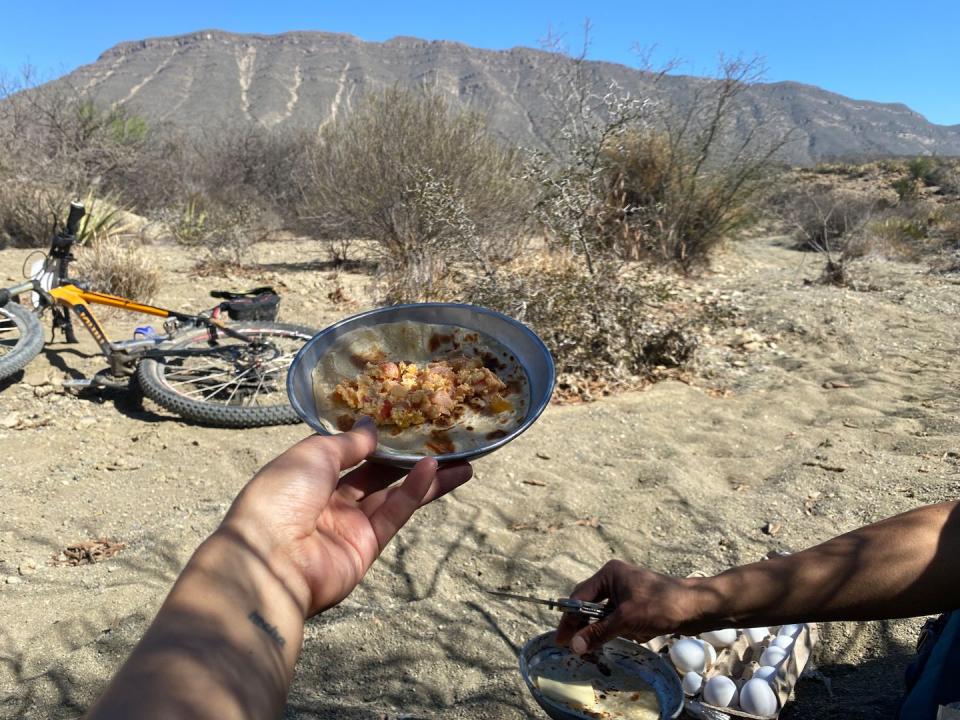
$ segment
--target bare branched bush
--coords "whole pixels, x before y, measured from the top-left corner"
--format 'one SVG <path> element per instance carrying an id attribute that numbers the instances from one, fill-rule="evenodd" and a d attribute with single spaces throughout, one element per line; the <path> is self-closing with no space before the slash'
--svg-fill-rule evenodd
<path id="1" fill-rule="evenodd" d="M 188 199 L 180 213 L 169 220 L 168 224 L 174 237 L 179 244 L 199 250 L 201 255 L 194 268 L 199 274 L 221 274 L 230 270 L 241 270 L 250 264 L 250 252 L 253 245 L 267 237 L 270 230 L 261 207 L 247 200 L 230 203 L 228 199 L 219 202 L 202 195 L 195 195 Z"/>
<path id="2" fill-rule="evenodd" d="M 631 97 L 613 84 L 601 95 L 595 95 L 582 85 L 572 87 L 562 101 L 569 105 L 559 137 L 554 144 L 558 149 L 553 157 L 535 152 L 527 163 L 527 174 L 540 188 L 540 197 L 535 207 L 536 216 L 552 246 L 582 255 L 589 273 L 594 273 L 594 256 L 618 245 L 622 239 L 618 227 L 632 210 L 631 206 L 619 204 L 609 169 L 610 155 L 622 147 L 626 137 L 647 131 L 648 100 Z"/>
<path id="3" fill-rule="evenodd" d="M 719 76 L 711 81 L 693 83 L 682 104 L 632 97 L 614 85 L 595 93 L 583 68 L 585 53 L 559 66 L 555 105 L 561 109 L 562 127 L 551 162 L 534 162 L 531 173 L 544 192 L 539 204 L 540 218 L 550 238 L 586 255 L 588 269 L 593 263 L 593 254 L 611 252 L 624 259 L 648 258 L 677 265 L 686 272 L 707 261 L 713 249 L 746 221 L 749 202 L 764 188 L 771 162 L 788 138 L 764 127 L 742 102 L 749 84 L 759 80 L 761 70 L 757 61 L 722 60 Z M 661 76 L 653 75 L 653 88 Z"/>
<path id="4" fill-rule="evenodd" d="M 300 198 L 299 190 L 293 179 L 301 164 L 304 149 L 312 140 L 298 132 L 244 125 L 209 129 L 200 137 L 191 143 L 192 153 L 188 163 L 188 190 L 201 193 L 220 204 L 233 203 L 252 204 L 260 216 L 257 223 L 261 226 L 281 227 L 294 216 L 294 209 Z"/>
<path id="5" fill-rule="evenodd" d="M 568 253 L 538 253 L 528 258 L 516 260 L 497 274 L 478 277 L 461 295 L 465 301 L 496 309 L 529 324 L 545 341 L 556 359 L 558 373 L 617 384 L 648 377 L 656 366 L 675 368 L 683 366 L 690 361 L 698 342 L 690 324 L 665 310 L 665 303 L 672 295 L 669 283 L 624 268 L 607 260 L 599 260 L 594 272 L 588 272 L 582 258 Z"/>
<path id="6" fill-rule="evenodd" d="M 522 180 L 516 153 L 499 145 L 487 133 L 483 119 L 471 113 L 454 114 L 439 94 L 391 89 L 366 99 L 344 123 L 328 125 L 309 151 L 307 167 L 300 180 L 303 193 L 302 219 L 319 235 L 334 239 L 351 238 L 373 240 L 386 275 L 389 299 L 430 298 L 449 261 L 464 258 L 489 266 L 515 254 L 527 211 L 527 187 Z"/>
<path id="7" fill-rule="evenodd" d="M 882 204 L 875 198 L 842 190 L 826 184 L 791 187 L 778 193 L 771 201 L 772 207 L 794 235 L 797 249 L 815 251 L 823 255 L 825 264 L 822 280 L 827 283 L 841 285 L 847 283 L 847 263 L 851 258 L 865 254 L 865 229 Z"/>
<path id="8" fill-rule="evenodd" d="M 130 114 L 122 105 L 101 106 L 88 99 L 65 78 L 41 85 L 34 71 L 27 69 L 18 78 L 0 77 L 0 96 L 5 100 L 0 106 L 0 148 L 10 175 L 42 186 L 59 187 L 81 195 L 90 189 L 111 191 L 110 179 L 122 171 L 129 171 L 139 163 L 151 132 L 143 118 Z"/>
<path id="9" fill-rule="evenodd" d="M 112 235 L 97 235 L 84 246 L 78 250 L 75 274 L 87 281 L 98 291 L 114 294 L 143 302 L 150 302 L 159 290 L 160 284 L 160 274 L 159 270 L 141 246 Z"/>

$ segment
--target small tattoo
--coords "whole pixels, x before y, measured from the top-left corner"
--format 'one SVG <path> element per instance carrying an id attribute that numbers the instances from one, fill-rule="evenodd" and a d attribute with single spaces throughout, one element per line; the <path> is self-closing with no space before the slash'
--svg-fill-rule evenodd
<path id="1" fill-rule="evenodd" d="M 264 618 L 260 615 L 258 611 L 252 610 L 248 616 L 251 622 L 263 630 L 273 640 L 281 647 L 285 647 L 286 641 L 279 633 L 276 626 L 269 625 Z"/>

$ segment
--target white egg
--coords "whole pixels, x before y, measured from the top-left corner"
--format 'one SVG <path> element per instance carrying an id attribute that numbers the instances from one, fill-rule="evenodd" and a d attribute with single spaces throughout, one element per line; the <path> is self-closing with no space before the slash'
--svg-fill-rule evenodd
<path id="1" fill-rule="evenodd" d="M 739 700 L 742 710 L 748 713 L 760 716 L 771 716 L 777 713 L 778 707 L 777 697 L 767 682 L 759 678 L 755 678 L 746 682 L 740 690 Z"/>
<path id="2" fill-rule="evenodd" d="M 687 638 L 676 641 L 670 648 L 669 656 L 674 665 L 680 673 L 695 672 L 702 672 L 705 668 L 708 657 L 702 642 L 695 639 Z"/>
<path id="3" fill-rule="evenodd" d="M 703 640 L 698 640 L 702 645 L 707 656 L 705 669 L 711 669 L 716 663 L 717 657 L 717 653 L 713 646 L 710 643 Z"/>
<path id="4" fill-rule="evenodd" d="M 729 646 L 735 642 L 737 638 L 737 630 L 730 628 L 701 633 L 699 637 L 709 643 L 717 649 L 721 649 Z"/>
<path id="5" fill-rule="evenodd" d="M 776 667 L 765 665 L 757 668 L 753 673 L 751 679 L 755 678 L 770 683 L 777 677 L 778 672 Z"/>
<path id="6" fill-rule="evenodd" d="M 788 651 L 788 654 L 794 643 L 794 639 L 792 637 L 784 635 L 779 635 L 771 641 L 771 645 L 780 647 Z"/>
<path id="7" fill-rule="evenodd" d="M 682 688 L 684 693 L 689 696 L 695 696 L 700 690 L 704 681 L 700 674 L 691 671 L 684 675 L 682 681 Z"/>
<path id="8" fill-rule="evenodd" d="M 749 643 L 752 647 L 756 647 L 765 641 L 769 634 L 769 631 L 767 627 L 757 627 L 755 628 L 747 628 L 743 630 L 743 632 Z"/>
<path id="9" fill-rule="evenodd" d="M 716 675 L 708 680 L 705 685 L 703 691 L 703 698 L 706 703 L 719 707 L 730 707 L 736 705 L 738 693 L 736 685 L 730 678 L 722 675 Z"/>
<path id="10" fill-rule="evenodd" d="M 788 624 L 780 627 L 777 635 L 795 638 L 799 634 L 803 627 L 803 624 Z"/>
<path id="11" fill-rule="evenodd" d="M 760 658 L 760 664 L 763 665 L 778 666 L 786 659 L 788 655 L 787 651 L 780 647 L 775 645 L 771 645 L 765 649 Z"/>

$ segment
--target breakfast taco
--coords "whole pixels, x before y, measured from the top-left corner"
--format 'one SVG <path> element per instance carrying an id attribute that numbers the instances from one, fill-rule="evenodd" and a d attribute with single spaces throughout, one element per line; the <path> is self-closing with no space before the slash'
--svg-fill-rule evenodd
<path id="1" fill-rule="evenodd" d="M 511 352 L 493 338 L 463 327 L 405 321 L 358 328 L 337 339 L 313 371 L 313 388 L 320 422 L 331 430 L 348 430 L 359 416 L 370 416 L 380 428 L 380 446 L 402 453 L 439 455 L 475 449 L 506 436 L 523 422 L 529 408 L 529 385 L 525 372 Z"/>

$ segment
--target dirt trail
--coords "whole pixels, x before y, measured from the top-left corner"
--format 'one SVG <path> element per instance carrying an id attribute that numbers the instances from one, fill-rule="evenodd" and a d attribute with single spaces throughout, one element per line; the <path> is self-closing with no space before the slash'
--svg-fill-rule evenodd
<path id="1" fill-rule="evenodd" d="M 736 298 L 745 327 L 760 339 L 743 346 L 733 329 L 704 351 L 703 382 L 730 388 L 721 400 L 699 388 L 674 381 L 585 406 L 551 407 L 526 436 L 478 464 L 475 481 L 419 514 L 345 604 L 310 622 L 287 718 L 539 718 L 516 670 L 516 649 L 528 638 L 551 627 L 557 618 L 548 611 L 491 601 L 484 588 L 510 587 L 530 593 L 561 594 L 612 556 L 671 572 L 714 571 L 779 550 L 797 549 L 912 506 L 955 497 L 960 489 L 960 372 L 955 351 L 960 323 L 958 287 L 913 265 L 873 261 L 859 271 L 877 290 L 865 292 L 803 284 L 819 272 L 818 260 L 765 239 L 750 240 L 729 251 L 706 283 Z M 96 363 L 57 345 L 0 394 L 0 420 L 19 407 L 37 426 L 28 430 L 0 429 L 4 469 L 0 537 L 0 717 L 72 718 L 80 715 L 134 643 L 190 552 L 215 526 L 234 494 L 257 466 L 306 433 L 302 426 L 238 432 L 189 426 L 154 409 L 139 411 L 109 399 L 100 403 L 57 393 L 36 397 L 45 373 L 95 369 Z M 804 679 L 784 718 L 888 717 L 920 620 L 824 626 L 816 658 L 820 673 L 831 681 L 833 698 L 818 679 Z M 335 306 L 325 299 L 335 281 L 309 258 L 316 246 L 289 243 L 260 248 L 266 278 L 285 281 L 283 319 L 320 326 L 361 306 Z M 123 541 L 128 548 L 106 562 L 80 567 L 51 566 L 46 561 L 68 543 L 99 536 Z M 199 302 L 196 278 L 170 276 L 165 302 Z M 24 253 L 0 251 L 0 275 L 14 275 Z M 152 248 L 172 270 L 190 265 L 177 249 Z M 348 292 L 361 297 L 363 277 L 347 276 Z M 34 560 L 37 572 L 18 575 L 18 565 Z M 129 332 L 135 322 L 114 320 L 118 332 Z"/>

